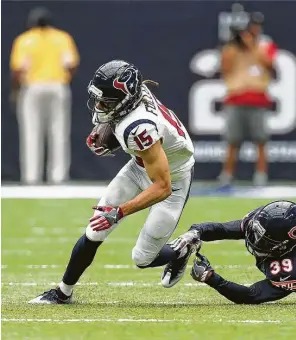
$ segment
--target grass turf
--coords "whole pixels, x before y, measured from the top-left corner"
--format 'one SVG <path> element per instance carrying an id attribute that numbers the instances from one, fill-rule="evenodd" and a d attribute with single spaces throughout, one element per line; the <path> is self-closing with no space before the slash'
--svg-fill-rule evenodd
<path id="1" fill-rule="evenodd" d="M 16 340 L 21 339 L 84 339 L 99 339 L 105 335 L 109 340 L 152 339 L 294 339 L 296 320 L 295 303 L 295 294 L 279 302 L 257 306 L 241 306 L 233 304 L 205 285 L 197 285 L 191 278 L 188 270 L 183 280 L 172 289 L 164 289 L 159 284 L 162 268 L 141 270 L 134 268 L 131 258 L 131 251 L 144 220 L 147 212 L 141 212 L 124 221 L 99 250 L 94 262 L 81 279 L 75 291 L 75 304 L 66 306 L 29 306 L 27 301 L 51 287 L 60 281 L 74 243 L 83 231 L 92 212 L 90 208 L 94 202 L 90 200 L 18 200 L 2 199 L 2 339 Z M 242 241 L 225 241 L 204 244 L 203 251 L 209 258 L 216 271 L 228 279 L 245 284 L 252 283 L 264 277 L 254 265 L 254 259 L 247 252 Z M 227 220 L 240 218 L 250 210 L 268 201 L 262 200 L 219 198 L 190 198 L 174 237 L 188 229 L 191 224 L 202 221 Z"/>

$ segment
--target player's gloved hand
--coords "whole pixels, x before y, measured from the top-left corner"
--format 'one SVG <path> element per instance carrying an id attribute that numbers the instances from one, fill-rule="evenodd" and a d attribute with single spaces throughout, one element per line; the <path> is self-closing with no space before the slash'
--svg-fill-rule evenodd
<path id="1" fill-rule="evenodd" d="M 200 233 L 196 230 L 189 230 L 189 231 L 180 236 L 176 239 L 171 242 L 170 245 L 173 250 L 177 252 L 182 253 L 183 251 L 187 246 L 187 245 L 191 245 L 195 244 L 197 247 L 197 251 L 199 251 L 201 246 L 202 242 L 200 239 Z"/>
<path id="2" fill-rule="evenodd" d="M 97 126 L 95 126 L 89 136 L 87 137 L 86 142 L 87 145 L 92 152 L 99 156 L 115 156 L 111 151 L 110 149 L 102 147 L 97 147 L 96 142 L 98 135 L 96 131 L 97 131 Z"/>
<path id="3" fill-rule="evenodd" d="M 213 273 L 214 271 L 210 264 L 210 263 L 206 257 L 198 253 L 196 253 L 196 257 L 197 256 L 195 260 L 191 271 L 191 275 L 194 280 L 201 282 L 206 282 L 210 277 Z"/>
<path id="4" fill-rule="evenodd" d="M 112 207 L 104 206 L 105 207 L 96 206 L 92 207 L 92 208 L 101 212 L 90 219 L 90 225 L 93 231 L 99 231 L 109 229 L 123 217 L 123 215 L 122 211 L 120 207 Z"/>

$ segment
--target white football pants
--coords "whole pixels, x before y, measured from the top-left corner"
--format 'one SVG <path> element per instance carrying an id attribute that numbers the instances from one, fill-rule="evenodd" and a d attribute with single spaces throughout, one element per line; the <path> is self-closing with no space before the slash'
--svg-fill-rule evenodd
<path id="1" fill-rule="evenodd" d="M 35 84 L 24 87 L 21 91 L 18 99 L 17 112 L 19 127 L 21 181 L 27 184 L 34 184 L 42 181 L 44 166 L 44 152 L 46 138 L 48 149 L 47 179 L 54 183 L 59 183 L 68 179 L 70 163 L 70 139 L 71 117 L 71 93 L 68 85 L 60 84 Z"/>
<path id="2" fill-rule="evenodd" d="M 132 251 L 132 258 L 136 265 L 143 266 L 149 265 L 156 257 L 162 248 L 167 242 L 174 231 L 177 225 L 188 197 L 190 189 L 192 176 L 192 172 L 188 172 L 188 176 L 181 180 L 172 183 L 172 194 L 165 200 L 150 207 L 148 216 L 139 235 L 135 246 Z M 99 202 L 99 206 L 117 206 L 127 201 L 132 199 L 142 191 L 152 184 L 146 172 L 140 169 L 133 159 L 124 166 L 113 180 L 109 184 L 105 194 Z M 86 236 L 93 241 L 103 241 L 120 223 L 113 225 L 110 229 L 96 232 L 92 230 L 89 225 L 86 229 Z M 95 211 L 95 215 L 101 212 Z"/>

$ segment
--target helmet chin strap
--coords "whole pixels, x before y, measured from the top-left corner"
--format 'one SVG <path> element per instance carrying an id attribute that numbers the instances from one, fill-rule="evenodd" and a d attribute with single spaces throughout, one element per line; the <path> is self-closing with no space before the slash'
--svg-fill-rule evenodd
<path id="1" fill-rule="evenodd" d="M 95 125 L 99 124 L 100 123 L 98 119 L 97 113 L 95 111 L 92 117 L 92 124 Z"/>

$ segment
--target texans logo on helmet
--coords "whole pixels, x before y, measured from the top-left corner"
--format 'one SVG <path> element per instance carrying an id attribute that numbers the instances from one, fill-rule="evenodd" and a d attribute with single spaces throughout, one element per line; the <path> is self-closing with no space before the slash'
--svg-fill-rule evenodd
<path id="1" fill-rule="evenodd" d="M 137 90 L 139 80 L 138 79 L 138 70 L 132 67 L 130 67 L 118 78 L 117 78 L 113 81 L 113 85 L 116 89 L 120 90 L 126 94 L 129 95 L 134 96 L 136 93 L 136 88 Z"/>

